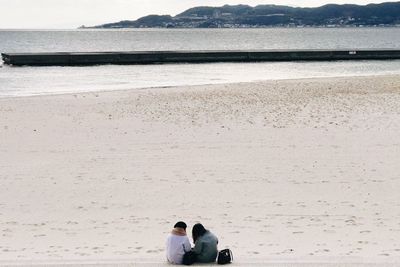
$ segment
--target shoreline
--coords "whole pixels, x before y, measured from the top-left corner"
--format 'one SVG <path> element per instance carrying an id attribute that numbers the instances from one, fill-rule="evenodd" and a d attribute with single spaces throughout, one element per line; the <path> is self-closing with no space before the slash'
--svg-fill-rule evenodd
<path id="1" fill-rule="evenodd" d="M 143 261 L 163 265 L 165 237 L 176 220 L 184 220 L 190 226 L 200 221 L 220 239 L 219 249 L 228 247 L 233 251 L 235 264 L 242 266 L 251 261 L 261 265 L 279 262 L 283 266 L 311 266 L 322 262 L 328 266 L 362 266 L 370 262 L 379 266 L 394 266 L 400 262 L 400 206 L 398 202 L 400 143 L 398 136 L 400 129 L 400 75 L 367 77 L 348 77 L 273 81 L 135 90 L 112 91 L 9 98 L 0 98 L 0 182 L 0 228 L 1 232 L 0 265 L 10 262 L 58 262 L 67 259 L 100 263 L 105 260 L 117 261 Z"/>
<path id="2" fill-rule="evenodd" d="M 354 78 L 358 79 L 363 78 L 390 78 L 399 77 L 400 74 L 380 74 L 376 75 L 356 75 L 340 76 L 318 77 L 290 78 L 274 79 L 253 81 L 233 82 L 210 83 L 190 85 L 182 85 L 154 86 L 137 88 L 127 89 L 112 89 L 92 91 L 62 92 L 55 92 L 39 94 L 24 95 L 6 96 L 0 96 L 0 100 L 5 99 L 28 98 L 45 97 L 68 96 L 72 95 L 95 94 L 119 93 L 140 92 L 149 91 L 153 92 L 173 89 L 177 90 L 181 89 L 190 90 L 197 88 L 207 87 L 211 88 L 223 86 L 247 85 L 256 84 L 263 84 L 286 81 L 313 81 L 335 79 L 345 79 Z"/>

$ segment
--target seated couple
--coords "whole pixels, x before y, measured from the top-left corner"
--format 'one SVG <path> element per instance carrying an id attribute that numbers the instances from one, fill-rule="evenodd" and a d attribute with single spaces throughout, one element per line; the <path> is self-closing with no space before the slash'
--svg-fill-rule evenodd
<path id="1" fill-rule="evenodd" d="M 199 223 L 194 225 L 192 231 L 192 236 L 194 244 L 194 247 L 192 248 L 188 237 L 186 233 L 187 226 L 184 222 L 179 222 L 175 223 L 173 231 L 168 235 L 166 246 L 167 254 L 167 259 L 169 263 L 176 264 L 183 264 L 183 258 L 186 252 L 192 251 L 196 262 L 204 263 L 208 263 L 215 262 L 218 254 L 218 250 L 217 247 L 218 241 L 217 237 L 208 230 L 205 229 L 203 225 Z"/>

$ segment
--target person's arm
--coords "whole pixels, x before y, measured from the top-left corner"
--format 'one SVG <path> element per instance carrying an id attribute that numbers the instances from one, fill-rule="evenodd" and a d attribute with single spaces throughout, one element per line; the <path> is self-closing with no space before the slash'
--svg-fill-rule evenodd
<path id="1" fill-rule="evenodd" d="M 170 235 L 168 235 L 165 243 L 166 249 L 168 251 L 169 251 L 170 239 Z"/>
<path id="2" fill-rule="evenodd" d="M 188 238 L 187 237 L 183 245 L 184 246 L 184 250 L 185 252 L 189 252 L 191 250 L 191 246 L 190 242 Z"/>
<path id="3" fill-rule="evenodd" d="M 204 243 L 199 240 L 196 241 L 196 242 L 193 250 L 195 254 L 201 254 L 203 245 L 203 244 Z"/>

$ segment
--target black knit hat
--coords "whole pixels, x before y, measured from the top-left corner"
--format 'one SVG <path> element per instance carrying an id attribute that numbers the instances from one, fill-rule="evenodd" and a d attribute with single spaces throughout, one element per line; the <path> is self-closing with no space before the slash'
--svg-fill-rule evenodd
<path id="1" fill-rule="evenodd" d="M 180 221 L 178 222 L 174 225 L 174 228 L 182 228 L 186 230 L 187 226 L 185 222 Z"/>

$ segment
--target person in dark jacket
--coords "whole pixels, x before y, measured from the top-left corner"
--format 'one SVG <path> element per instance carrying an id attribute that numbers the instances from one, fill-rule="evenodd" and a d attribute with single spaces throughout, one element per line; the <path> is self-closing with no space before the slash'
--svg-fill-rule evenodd
<path id="1" fill-rule="evenodd" d="M 193 226 L 192 233 L 193 241 L 195 245 L 193 251 L 196 256 L 196 261 L 202 263 L 208 263 L 215 262 L 218 254 L 218 247 L 217 249 L 218 242 L 218 238 L 212 233 L 208 230 L 206 230 L 202 224 L 198 223 Z"/>

